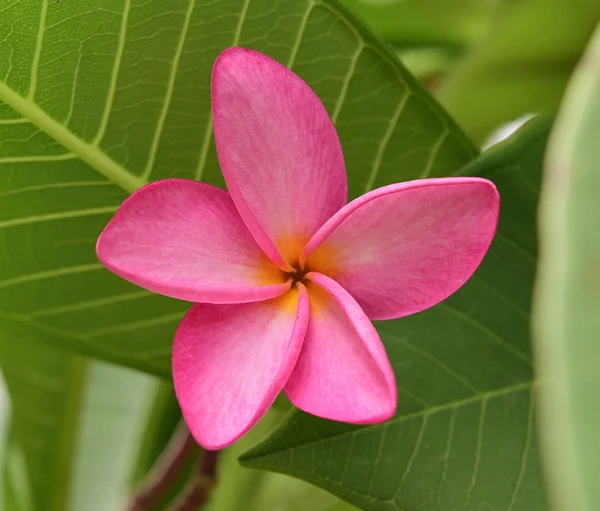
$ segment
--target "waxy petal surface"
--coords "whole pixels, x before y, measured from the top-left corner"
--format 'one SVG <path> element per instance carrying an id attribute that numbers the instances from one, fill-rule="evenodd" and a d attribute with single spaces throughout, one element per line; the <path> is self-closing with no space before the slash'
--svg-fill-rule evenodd
<path id="1" fill-rule="evenodd" d="M 335 129 L 321 101 L 306 83 L 283 65 L 260 53 L 242 48 L 231 48 L 223 52 L 216 61 L 212 76 L 212 103 L 215 140 L 219 161 L 229 191 L 242 217 L 263 250 L 283 269 L 290 269 L 284 260 L 291 264 L 295 264 L 304 245 L 323 223 L 347 202 L 347 180 L 341 146 Z"/>
<path id="2" fill-rule="evenodd" d="M 478 178 L 447 178 L 419 180 L 382 187 L 354 200 L 332 217 L 309 242 L 302 257 L 310 269 L 324 273 L 333 278 L 353 296 L 371 319 L 392 319 L 420 312 L 442 301 L 460 288 L 478 267 L 487 251 L 495 233 L 499 210 L 499 196 L 492 182 Z"/>
<path id="3" fill-rule="evenodd" d="M 394 415 L 397 405 L 397 393 L 394 375 L 379 336 L 368 318 L 353 298 L 333 280 L 321 274 L 312 273 L 307 276 L 310 280 L 308 285 L 311 311 L 307 333 L 298 362 L 285 387 L 285 392 L 293 404 L 304 411 L 325 418 L 348 423 L 367 424 L 383 422 Z"/>
<path id="4" fill-rule="evenodd" d="M 194 438 L 205 448 L 215 450 L 231 444 L 249 430 L 264 414 L 272 404 L 288 378 L 298 358 L 308 323 L 309 304 L 305 286 L 301 285 L 281 297 L 264 302 L 230 305 L 197 304 L 193 306 L 177 330 L 173 347 L 173 375 L 176 394 L 186 422 Z"/>
<path id="5" fill-rule="evenodd" d="M 281 273 L 260 249 L 242 221 L 228 193 L 213 186 L 184 179 L 169 179 L 150 184 L 137 191 L 126 200 L 102 233 L 97 244 L 97 254 L 100 260 L 109 270 L 126 279 L 153 292 L 188 301 L 219 303 L 236 303 L 262 300 L 283 294 L 289 288 Z"/>

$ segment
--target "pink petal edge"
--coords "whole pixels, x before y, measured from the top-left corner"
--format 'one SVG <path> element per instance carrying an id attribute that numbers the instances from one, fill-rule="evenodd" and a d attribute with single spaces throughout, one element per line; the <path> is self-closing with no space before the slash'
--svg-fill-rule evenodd
<path id="1" fill-rule="evenodd" d="M 183 179 L 167 179 L 144 186 L 126 199 L 99 237 L 96 249 L 98 258 L 109 270 L 127 280 L 151 291 L 175 298 L 194 302 L 235 303 L 258 301 L 281 295 L 289 289 L 290 283 L 272 281 L 270 285 L 260 285 L 260 276 L 271 268 L 275 277 L 279 271 L 259 248 L 240 218 L 228 193 L 211 185 Z"/>
<path id="2" fill-rule="evenodd" d="M 319 98 L 303 80 L 283 65 L 265 55 L 255 51 L 234 47 L 223 51 L 215 62 L 212 75 L 212 101 L 215 141 L 220 165 L 230 193 L 242 218 L 263 250 L 281 269 L 289 271 L 299 255 L 303 245 L 327 219 L 347 202 L 347 181 L 341 145 L 333 124 Z M 295 240 L 301 240 L 301 246 L 295 247 Z"/>
<path id="3" fill-rule="evenodd" d="M 296 366 L 285 386 L 285 392 L 293 404 L 308 413 L 332 420 L 357 424 L 375 424 L 388 420 L 395 414 L 397 406 L 397 391 L 395 378 L 384 347 L 377 332 L 356 301 L 338 284 L 327 276 L 310 272 L 306 277 L 325 294 L 325 304 L 322 297 L 315 300 L 314 291 L 309 289 L 311 300 L 311 314 L 304 344 Z"/>
<path id="4" fill-rule="evenodd" d="M 232 444 L 252 428 L 271 406 L 294 368 L 305 336 L 309 315 L 309 303 L 306 288 L 300 283 L 298 290 L 297 307 L 290 311 L 281 301 L 290 300 L 288 296 L 265 302 L 230 305 L 196 304 L 186 315 L 177 331 L 173 347 L 173 375 L 176 394 L 185 420 L 196 441 L 206 449 L 217 450 Z"/>
<path id="5" fill-rule="evenodd" d="M 482 261 L 493 239 L 497 226 L 499 210 L 499 195 L 493 183 L 482 178 L 443 178 L 418 180 L 386 186 L 372 191 L 351 202 L 332 217 L 313 237 L 305 247 L 300 260 L 312 269 L 330 275 L 353 296 L 371 319 L 392 319 L 420 312 L 439 303 L 455 292 L 470 278 Z"/>

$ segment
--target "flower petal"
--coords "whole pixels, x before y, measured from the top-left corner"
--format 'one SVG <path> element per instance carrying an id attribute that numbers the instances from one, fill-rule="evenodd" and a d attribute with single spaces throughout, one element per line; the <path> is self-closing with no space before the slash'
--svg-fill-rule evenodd
<path id="1" fill-rule="evenodd" d="M 215 141 L 219 160 L 226 183 L 238 210 L 260 246 L 283 270 L 290 270 L 289 264 L 296 262 L 304 245 L 317 229 L 347 201 L 347 181 L 341 146 L 336 131 L 321 101 L 303 80 L 281 64 L 258 52 L 239 48 L 231 48 L 224 51 L 215 62 L 212 77 L 212 102 Z"/>
<path id="2" fill-rule="evenodd" d="M 378 334 L 369 320 L 356 302 L 341 286 L 331 279 L 318 273 L 310 273 L 308 288 L 310 297 L 311 311 L 307 333 L 298 362 L 285 386 L 285 392 L 293 404 L 304 411 L 327 419 L 358 424 L 371 424 L 385 421 L 395 414 L 397 403 L 397 391 L 393 372 Z"/>
<path id="3" fill-rule="evenodd" d="M 442 301 L 460 288 L 471 276 L 480 264 L 490 245 L 496 230 L 499 208 L 499 196 L 492 182 L 477 178 L 446 178 L 418 180 L 379 188 L 351 202 L 327 222 L 308 243 L 301 258 L 309 269 L 325 273 L 341 284 L 357 301 L 371 319 L 392 319 L 420 312 Z"/>
<path id="4" fill-rule="evenodd" d="M 215 450 L 229 445 L 246 433 L 264 414 L 276 398 L 289 376 L 298 358 L 308 323 L 309 309 L 308 295 L 304 286 L 300 285 L 283 296 L 269 301 L 244 304 L 226 305 L 198 304 L 192 307 L 177 330 L 173 347 L 173 375 L 176 394 L 187 424 L 193 436 L 205 448 Z"/>
<path id="5" fill-rule="evenodd" d="M 125 201 L 98 239 L 97 254 L 101 262 L 114 273 L 146 289 L 175 298 L 196 302 L 237 303 L 262 300 L 283 294 L 289 287 L 283 274 L 262 252 L 241 220 L 228 193 L 210 185 L 182 179 L 169 179 L 152 183 L 138 190 Z"/>

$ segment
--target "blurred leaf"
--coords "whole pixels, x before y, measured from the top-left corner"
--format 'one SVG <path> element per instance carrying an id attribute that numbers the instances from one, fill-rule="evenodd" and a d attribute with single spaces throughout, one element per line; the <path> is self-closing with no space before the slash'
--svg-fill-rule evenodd
<path id="1" fill-rule="evenodd" d="M 157 381 L 147 376 L 103 363 L 90 364 L 86 390 L 79 417 L 78 435 L 75 454 L 72 461 L 73 473 L 70 483 L 69 511 L 119 511 L 124 508 L 133 482 L 132 477 L 134 470 L 140 443 L 156 391 Z"/>
<path id="2" fill-rule="evenodd" d="M 378 36 L 391 43 L 404 46 L 463 45 L 482 35 L 487 29 L 489 15 L 500 0 L 342 0 L 345 5 L 375 31 Z"/>
<path id="3" fill-rule="evenodd" d="M 543 154 L 552 119 L 539 118 L 527 124 L 514 137 L 488 151 L 459 173 L 488 177 L 497 184 L 503 201 L 498 233 L 481 267 L 464 287 L 445 302 L 425 312 L 399 320 L 376 323 L 397 376 L 400 404 L 396 417 L 384 424 L 360 427 L 325 421 L 297 411 L 271 437 L 242 457 L 243 465 L 286 473 L 314 483 L 369 511 L 456 511 L 538 511 L 547 510 L 535 438 L 533 414 L 533 380 L 529 334 L 529 313 L 536 257 L 535 219 Z"/>
<path id="4" fill-rule="evenodd" d="M 4 492 L 5 479 L 4 474 L 6 463 L 7 454 L 9 447 L 9 431 L 11 414 L 10 413 L 9 399 L 2 375 L 0 370 L 0 509 L 3 509 L 2 504 Z"/>
<path id="5" fill-rule="evenodd" d="M 11 338 L 4 335 L 0 338 L 0 365 L 12 403 L 12 426 L 13 440 L 10 455 L 14 456 L 17 464 L 10 467 L 11 474 L 15 474 L 22 481 L 16 487 L 27 488 L 32 500 L 33 511 L 65 511 L 68 500 L 68 482 L 72 474 L 72 456 L 75 447 L 81 402 L 86 378 L 86 363 L 80 358 L 43 345 Z M 23 471 L 19 465 L 25 466 Z"/>
<path id="6" fill-rule="evenodd" d="M 352 197 L 380 185 L 417 176 L 447 175 L 471 159 L 477 152 L 453 122 L 397 61 L 392 51 L 372 36 L 333 1 L 298 0 L 105 0 L 101 2 L 18 0 L 3 8 L 0 23 L 0 154 L 0 329 L 19 339 L 39 340 L 169 378 L 171 343 L 176 326 L 189 305 L 141 290 L 104 270 L 95 258 L 94 245 L 99 233 L 126 195 L 147 181 L 176 176 L 223 184 L 213 143 L 210 110 L 209 78 L 213 60 L 225 47 L 238 44 L 262 50 L 292 67 L 314 87 L 335 119 L 346 154 Z"/>
<path id="7" fill-rule="evenodd" d="M 3 337 L 0 343 L 0 362 L 12 403 L 12 435 L 9 440 L 4 470 L 4 481 L 10 483 L 4 492 L 5 506 L 4 511 L 101 511 L 121 509 L 132 482 L 132 474 L 142 431 L 148 416 L 147 410 L 155 393 L 157 381 L 147 376 L 104 364 L 87 362 L 81 358 L 45 345 Z"/>
<path id="8" fill-rule="evenodd" d="M 496 126 L 527 114 L 540 112 L 557 105 L 570 75 L 600 16 L 600 0 L 509 0 L 501 3 L 493 17 L 493 27 L 485 38 L 473 48 L 464 61 L 443 85 L 439 93 L 441 102 L 476 141 L 481 142 Z"/>
<path id="9" fill-rule="evenodd" d="M 0 495 L 0 502 L 4 511 L 33 511 L 34 509 L 32 490 L 29 484 L 29 479 L 23 453 L 20 444 L 15 440 L 14 427 L 10 429 L 6 442 L 2 459 L 2 492 Z"/>
<path id="10" fill-rule="evenodd" d="M 457 51 L 445 48 L 433 47 L 435 48 L 422 48 L 406 50 L 399 50 L 397 53 L 402 63 L 410 72 L 421 80 L 425 80 L 431 77 L 437 77 L 437 74 L 445 72 L 449 70 L 455 62 L 457 58 Z"/>
<path id="11" fill-rule="evenodd" d="M 144 432 L 139 442 L 139 449 L 132 476 L 133 481 L 136 486 L 152 468 L 156 461 L 168 444 L 182 419 L 180 408 L 175 396 L 173 385 L 171 381 L 160 381 L 156 386 L 155 392 L 151 400 L 152 406 L 145 420 Z"/>
<path id="12" fill-rule="evenodd" d="M 570 84 L 553 132 L 547 154 L 540 213 L 541 258 L 535 297 L 535 320 L 537 368 L 543 382 L 540 393 L 541 426 L 544 454 L 547 459 L 548 485 L 557 501 L 556 511 L 591 511 L 600 509 L 600 487 L 597 482 L 600 475 L 600 341 L 600 176 L 599 167 L 600 156 L 600 29 L 594 37 Z"/>

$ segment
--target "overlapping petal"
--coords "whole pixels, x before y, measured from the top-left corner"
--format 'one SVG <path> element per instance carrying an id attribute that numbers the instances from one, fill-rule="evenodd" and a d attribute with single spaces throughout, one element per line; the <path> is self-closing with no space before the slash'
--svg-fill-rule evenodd
<path id="1" fill-rule="evenodd" d="M 176 394 L 187 424 L 196 440 L 207 449 L 219 449 L 232 443 L 250 429 L 270 407 L 288 378 L 298 358 L 308 323 L 309 305 L 306 288 L 301 284 L 284 296 L 263 302 L 234 305 L 197 304 L 192 307 L 177 330 L 173 348 L 173 374 Z"/>
<path id="2" fill-rule="evenodd" d="M 386 186 L 366 194 L 351 202 L 327 222 L 308 243 L 302 256 L 309 269 L 325 273 L 341 284 L 357 301 L 371 319 L 391 319 L 419 312 L 439 303 L 460 288 L 470 277 L 481 262 L 495 234 L 499 209 L 499 196 L 492 182 L 477 178 L 446 178 L 419 180 Z"/>
<path id="3" fill-rule="evenodd" d="M 307 333 L 298 362 L 285 386 L 286 394 L 294 405 L 309 413 L 332 420 L 360 424 L 378 423 L 390 418 L 395 414 L 397 403 L 397 393 L 394 375 L 379 336 L 368 318 L 353 298 L 333 280 L 321 274 L 312 273 L 308 275 L 311 311 Z"/>
<path id="4" fill-rule="evenodd" d="M 304 81 L 281 64 L 260 53 L 242 48 L 231 48 L 223 52 L 216 61 L 212 76 L 212 101 L 215 141 L 220 164 L 229 191 L 242 217 L 263 250 L 283 269 L 289 270 L 289 264 L 295 264 L 305 243 L 327 219 L 347 202 L 347 181 L 341 146 L 336 131 L 321 101 Z"/>
<path id="5" fill-rule="evenodd" d="M 210 185 L 182 179 L 170 179 L 152 183 L 140 189 L 125 201 L 101 235 L 97 244 L 97 254 L 101 262 L 114 273 L 146 289 L 175 298 L 197 302 L 236 303 L 262 300 L 283 294 L 289 287 L 281 271 L 277 269 L 261 250 L 242 221 L 228 193 Z"/>

